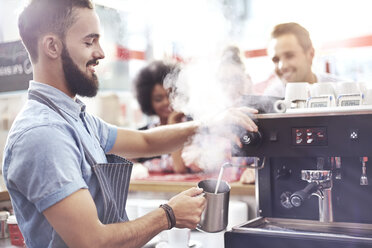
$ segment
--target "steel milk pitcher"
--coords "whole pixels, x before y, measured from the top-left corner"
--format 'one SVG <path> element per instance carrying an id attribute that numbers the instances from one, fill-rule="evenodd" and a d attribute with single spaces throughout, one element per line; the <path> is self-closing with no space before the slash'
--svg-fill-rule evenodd
<path id="1" fill-rule="evenodd" d="M 204 196 L 206 199 L 206 207 L 202 213 L 201 220 L 196 229 L 202 232 L 207 232 L 211 233 L 218 232 L 225 230 L 227 226 L 228 222 L 228 218 L 229 198 L 231 186 L 225 181 L 221 180 L 217 193 L 215 195 L 215 190 L 217 183 L 217 179 L 206 179 L 208 180 L 203 180 L 198 183 L 198 187 L 204 189 Z"/>

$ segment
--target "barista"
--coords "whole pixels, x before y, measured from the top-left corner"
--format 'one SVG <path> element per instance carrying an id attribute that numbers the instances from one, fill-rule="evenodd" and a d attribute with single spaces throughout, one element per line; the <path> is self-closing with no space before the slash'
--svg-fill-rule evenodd
<path id="1" fill-rule="evenodd" d="M 161 231 L 174 227 L 183 228 L 195 228 L 205 206 L 204 197 L 194 197 L 203 191 L 199 189 L 192 188 L 173 197 L 166 205 L 136 220 L 129 221 L 125 211 L 125 205 L 131 170 L 131 163 L 125 159 L 108 153 L 120 154 L 129 158 L 162 154 L 177 150 L 201 127 L 223 127 L 227 125 L 238 125 L 250 131 L 257 131 L 257 127 L 246 113 L 258 113 L 250 108 L 232 108 L 214 117 L 206 123 L 194 121 L 159 127 L 144 131 L 124 129 L 110 125 L 85 111 L 85 106 L 76 95 L 91 97 L 96 96 L 99 85 L 94 69 L 105 56 L 100 44 L 101 33 L 99 19 L 90 0 L 61 0 L 57 1 L 43 0 L 32 0 L 20 15 L 18 24 L 21 37 L 29 53 L 33 66 L 33 79 L 30 83 L 28 94 L 28 101 L 12 125 L 4 152 L 3 176 L 10 195 L 19 226 L 28 247 L 141 247 Z"/>

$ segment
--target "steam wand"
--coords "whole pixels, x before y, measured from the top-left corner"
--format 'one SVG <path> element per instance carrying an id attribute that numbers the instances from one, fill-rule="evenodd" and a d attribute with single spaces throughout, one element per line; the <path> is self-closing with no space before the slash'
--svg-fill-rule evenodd
<path id="1" fill-rule="evenodd" d="M 242 167 L 249 168 L 260 169 L 264 168 L 266 158 L 264 157 L 262 161 L 261 165 L 259 165 L 260 158 L 255 157 L 254 160 L 254 162 L 255 166 L 247 165 L 235 165 L 229 162 L 225 162 L 221 167 L 218 178 L 215 190 L 215 192 L 213 193 L 217 194 L 218 192 L 219 186 L 222 179 L 222 175 L 223 175 L 224 168 L 229 167 Z"/>
<path id="2" fill-rule="evenodd" d="M 259 169 L 263 169 L 265 164 L 266 158 L 267 157 L 263 157 L 262 160 L 261 165 L 260 162 L 261 158 L 255 157 L 254 160 L 254 165 L 239 165 L 233 164 L 230 162 L 225 162 L 222 166 L 222 168 L 231 167 L 240 167 L 244 168 Z"/>

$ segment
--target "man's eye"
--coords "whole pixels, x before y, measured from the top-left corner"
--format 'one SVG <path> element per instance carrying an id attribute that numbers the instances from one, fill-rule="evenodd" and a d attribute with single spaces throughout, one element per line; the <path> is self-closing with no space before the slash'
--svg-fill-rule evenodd
<path id="1" fill-rule="evenodd" d="M 294 57 L 294 54 L 287 54 L 286 57 L 288 59 L 290 59 Z"/>
<path id="2" fill-rule="evenodd" d="M 272 60 L 274 63 L 278 63 L 279 61 L 280 60 L 276 57 L 272 58 Z"/>
<path id="3" fill-rule="evenodd" d="M 88 46 L 88 47 L 93 45 L 93 43 L 85 42 L 86 46 Z"/>

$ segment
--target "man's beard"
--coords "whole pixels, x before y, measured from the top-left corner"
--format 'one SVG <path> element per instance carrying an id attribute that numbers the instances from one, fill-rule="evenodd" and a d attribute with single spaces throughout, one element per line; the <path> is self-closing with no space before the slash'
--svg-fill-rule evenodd
<path id="1" fill-rule="evenodd" d="M 73 95 L 77 95 L 89 97 L 93 97 L 97 94 L 99 83 L 96 75 L 92 73 L 92 77 L 90 78 L 81 71 L 71 58 L 65 45 L 63 47 L 62 54 L 61 54 L 64 73 L 68 88 Z M 90 60 L 87 64 L 87 66 L 91 64 L 96 64 L 97 60 Z"/>

